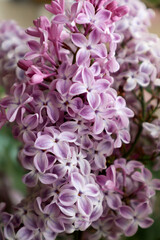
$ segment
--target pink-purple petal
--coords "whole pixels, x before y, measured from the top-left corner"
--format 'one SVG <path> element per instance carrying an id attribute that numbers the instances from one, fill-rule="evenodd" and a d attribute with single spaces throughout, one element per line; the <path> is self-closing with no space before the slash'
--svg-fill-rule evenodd
<path id="1" fill-rule="evenodd" d="M 51 136 L 47 135 L 42 135 L 40 136 L 39 136 L 35 142 L 35 146 L 36 148 L 44 150 L 52 148 L 54 144 L 53 139 Z"/>

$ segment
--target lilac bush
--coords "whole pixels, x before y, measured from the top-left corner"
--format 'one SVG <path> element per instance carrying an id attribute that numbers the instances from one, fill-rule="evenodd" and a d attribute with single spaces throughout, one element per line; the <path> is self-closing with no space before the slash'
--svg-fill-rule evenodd
<path id="1" fill-rule="evenodd" d="M 66 2 L 63 0 L 55 0 L 45 6 L 48 11 L 52 13 L 51 20 L 43 16 L 34 21 L 34 26 L 27 29 L 27 35 L 14 23 L 10 22 L 12 31 L 8 36 L 8 22 L 1 23 L 2 34 L 0 58 L 3 66 L 0 70 L 2 85 L 6 87 L 7 95 L 0 100 L 0 127 L 7 123 L 12 123 L 13 135 L 23 144 L 19 153 L 19 162 L 26 171 L 22 182 L 28 187 L 29 193 L 10 213 L 4 211 L 4 202 L 0 204 L 0 239 L 35 240 L 52 240 L 60 236 L 75 239 L 87 238 L 98 240 L 102 238 L 107 239 L 119 239 L 122 235 L 131 236 L 137 232 L 138 227 L 147 228 L 153 224 L 153 219 L 149 217 L 153 210 L 153 201 L 157 190 L 160 190 L 160 179 L 152 179 L 152 174 L 146 165 L 146 158 L 152 159 L 147 152 L 149 143 L 142 140 L 149 135 L 143 128 L 148 129 L 152 137 L 159 139 L 158 127 L 151 122 L 155 118 L 154 114 L 159 107 L 158 89 L 159 83 L 159 38 L 149 33 L 147 29 L 150 23 L 149 19 L 153 16 L 153 12 L 149 10 L 139 1 L 123 0 L 116 1 L 100 0 Z M 9 71 L 6 65 L 13 70 L 10 81 L 8 77 Z M 144 91 L 149 92 L 149 100 L 145 99 Z M 155 150 L 153 154 L 156 160 L 159 152 Z"/>

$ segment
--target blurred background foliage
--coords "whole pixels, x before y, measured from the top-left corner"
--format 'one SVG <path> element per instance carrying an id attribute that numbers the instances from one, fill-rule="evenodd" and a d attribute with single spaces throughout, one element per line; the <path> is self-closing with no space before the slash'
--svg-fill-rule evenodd
<path id="1" fill-rule="evenodd" d="M 151 6 L 154 7 L 160 7 L 160 0 L 143 0 L 145 3 L 151 7 Z M 133 0 L 133 1 L 134 1 L 135 0 Z"/>
<path id="2" fill-rule="evenodd" d="M 22 176 L 24 175 L 24 171 L 22 167 L 20 165 L 18 161 L 18 153 L 21 147 L 19 142 L 15 139 L 14 140 L 12 133 L 11 128 L 9 125 L 5 125 L 0 131 L 0 187 L 2 188 L 3 179 L 8 179 L 9 184 L 11 184 L 11 190 L 12 188 L 19 191 L 22 195 L 25 194 L 25 186 L 22 182 Z M 0 87 L 0 98 L 4 95 L 4 91 L 2 87 Z M 3 195 L 3 191 L 0 194 L 0 201 L 1 199 L 1 195 Z"/>

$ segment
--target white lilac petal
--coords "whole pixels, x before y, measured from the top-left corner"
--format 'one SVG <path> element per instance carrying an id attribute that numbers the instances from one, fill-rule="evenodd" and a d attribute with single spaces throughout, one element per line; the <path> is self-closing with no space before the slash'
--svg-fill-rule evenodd
<path id="1" fill-rule="evenodd" d="M 82 195 L 82 196 L 78 198 L 77 205 L 79 211 L 82 215 L 86 216 L 90 216 L 93 210 L 93 208 L 92 201 L 87 197 L 84 195 Z"/>
<path id="2" fill-rule="evenodd" d="M 71 206 L 67 206 L 59 205 L 59 207 L 62 213 L 70 217 L 75 217 L 76 212 L 76 208 L 75 205 Z"/>
<path id="3" fill-rule="evenodd" d="M 84 83 L 87 88 L 90 87 L 92 87 L 92 85 L 94 82 L 94 77 L 92 71 L 88 68 L 85 67 L 82 72 L 82 79 Z"/>
<path id="4" fill-rule="evenodd" d="M 100 79 L 96 81 L 94 85 L 94 88 L 97 92 L 102 93 L 100 92 L 105 92 L 108 88 L 110 84 L 109 80 L 108 82 L 107 79 Z"/>
<path id="5" fill-rule="evenodd" d="M 39 172 L 44 173 L 46 170 L 48 166 L 48 159 L 46 153 L 40 151 L 35 155 L 34 160 L 34 164 L 36 168 Z"/>
<path id="6" fill-rule="evenodd" d="M 129 220 L 120 216 L 118 216 L 115 221 L 115 224 L 119 227 L 124 230 L 127 229 L 127 228 L 130 223 L 130 221 L 127 221 Z"/>
<path id="7" fill-rule="evenodd" d="M 59 111 L 50 101 L 47 106 L 47 112 L 48 116 L 53 123 L 57 122 L 59 118 Z"/>
<path id="8" fill-rule="evenodd" d="M 98 44 L 93 48 L 91 50 L 92 55 L 95 55 L 101 58 L 106 58 L 107 57 L 107 53 L 106 46 L 102 43 L 100 44 Z"/>
<path id="9" fill-rule="evenodd" d="M 151 182 L 151 187 L 156 190 L 160 190 L 160 179 L 153 179 Z"/>
<path id="10" fill-rule="evenodd" d="M 95 206 L 94 207 L 92 212 L 90 216 L 90 221 L 93 222 L 99 219 L 101 216 L 103 212 L 103 208 L 101 203 L 99 201 L 98 204 Z"/>
<path id="11" fill-rule="evenodd" d="M 35 142 L 35 146 L 36 148 L 44 150 L 52 148 L 54 144 L 53 138 L 51 136 L 47 135 L 42 135 L 38 137 Z"/>
<path id="12" fill-rule="evenodd" d="M 128 144 L 130 141 L 131 140 L 129 132 L 126 130 L 121 130 L 120 135 L 121 140 L 126 144 Z"/>
<path id="13" fill-rule="evenodd" d="M 87 99 L 89 104 L 93 109 L 97 109 L 99 106 L 101 102 L 101 100 L 99 94 L 95 91 L 90 91 L 92 92 L 88 92 L 87 95 Z"/>
<path id="14" fill-rule="evenodd" d="M 50 240 L 55 240 L 57 236 L 57 233 L 53 232 L 51 229 L 47 228 L 46 228 L 44 233 L 43 231 L 43 234 L 45 238 L 45 239 Z"/>
<path id="15" fill-rule="evenodd" d="M 95 134 L 99 134 L 103 132 L 104 128 L 104 120 L 99 116 L 97 115 L 96 114 L 94 123 L 93 128 L 93 133 Z"/>
<path id="16" fill-rule="evenodd" d="M 121 207 L 120 207 L 119 211 L 121 216 L 124 218 L 129 219 L 133 219 L 134 215 L 134 212 L 132 208 L 128 206 L 123 206 Z"/>
<path id="17" fill-rule="evenodd" d="M 141 73 L 141 75 L 140 73 L 137 77 L 137 84 L 138 82 L 140 86 L 141 85 L 143 87 L 147 87 L 149 85 L 150 81 L 150 79 L 148 75 L 146 74 Z"/>
<path id="18" fill-rule="evenodd" d="M 34 234 L 33 231 L 30 230 L 25 227 L 24 227 L 20 228 L 21 229 L 17 232 L 16 236 L 18 240 L 29 240 L 33 239 Z"/>
<path id="19" fill-rule="evenodd" d="M 107 69 L 112 73 L 116 72 L 120 69 L 120 65 L 119 64 L 114 57 L 112 59 L 108 60 L 108 62 L 106 64 Z"/>
<path id="20" fill-rule="evenodd" d="M 46 185 L 51 184 L 52 184 L 56 181 L 57 177 L 57 175 L 55 174 L 50 173 L 46 173 L 44 174 L 39 174 L 39 180 L 44 184 L 48 184 Z"/>
<path id="21" fill-rule="evenodd" d="M 76 19 L 76 23 L 81 24 L 85 24 L 91 22 L 89 20 L 84 13 L 80 13 L 80 15 L 79 13 Z"/>
<path id="22" fill-rule="evenodd" d="M 62 14 L 57 14 L 53 19 L 52 21 L 57 24 L 63 24 L 68 22 L 68 20 L 67 16 L 66 16 Z"/>
<path id="23" fill-rule="evenodd" d="M 87 40 L 84 35 L 79 33 L 74 33 L 76 34 L 72 34 L 71 37 L 72 42 L 78 47 L 83 48 L 85 45 L 86 47 L 87 41 Z"/>
<path id="24" fill-rule="evenodd" d="M 87 49 L 82 48 L 77 52 L 76 59 L 77 65 L 80 66 L 86 63 L 89 59 L 90 55 L 89 51 L 85 50 Z"/>
<path id="25" fill-rule="evenodd" d="M 91 171 L 91 167 L 88 161 L 84 159 L 79 161 L 78 162 L 78 163 L 80 167 L 80 172 L 85 176 L 89 175 Z"/>
<path id="26" fill-rule="evenodd" d="M 152 178 L 152 174 L 150 170 L 146 168 L 142 168 L 142 175 L 146 182 L 147 181 L 151 181 Z"/>
<path id="27" fill-rule="evenodd" d="M 13 225 L 9 223 L 10 224 L 7 224 L 4 228 L 4 232 L 5 238 L 10 239 L 8 240 L 13 239 L 15 238 L 15 233 Z"/>
<path id="28" fill-rule="evenodd" d="M 26 216 L 25 214 L 23 219 L 25 227 L 30 230 L 33 231 L 36 229 L 38 229 L 37 223 L 37 219 L 36 215 L 32 213 L 28 213 Z"/>
<path id="29" fill-rule="evenodd" d="M 96 19 L 97 21 L 105 23 L 106 22 L 110 19 L 111 15 L 111 11 L 105 10 L 101 10 L 99 11 L 98 11 L 96 15 Z"/>
<path id="30" fill-rule="evenodd" d="M 122 204 L 120 197 L 116 194 L 113 194 L 111 193 L 107 195 L 106 198 L 108 206 L 112 209 L 115 210 L 119 209 L 119 208 Z"/>
<path id="31" fill-rule="evenodd" d="M 133 221 L 125 231 L 125 236 L 130 237 L 128 236 L 132 236 L 137 232 L 138 228 L 138 224 L 137 223 Z"/>
<path id="32" fill-rule="evenodd" d="M 87 92 L 86 88 L 83 84 L 79 83 L 75 83 L 73 84 L 72 84 L 71 88 L 70 86 L 69 94 L 75 96 L 75 95 L 79 95 L 83 93 Z"/>
<path id="33" fill-rule="evenodd" d="M 59 195 L 59 199 L 60 203 L 64 206 L 72 206 L 77 200 L 78 195 L 76 190 L 66 189 L 65 189 L 61 191 Z"/>
<path id="34" fill-rule="evenodd" d="M 92 19 L 95 14 L 95 9 L 91 3 L 86 1 L 84 3 L 84 8 L 88 18 L 91 19 Z"/>
<path id="35" fill-rule="evenodd" d="M 60 130 L 62 131 L 66 131 L 75 132 L 77 129 L 77 123 L 74 121 L 68 121 L 64 123 L 60 126 Z"/>
<path id="36" fill-rule="evenodd" d="M 143 174 L 137 171 L 135 171 L 132 175 L 132 179 L 136 181 L 143 182 L 141 183 L 145 182 L 145 180 L 142 175 Z"/>
<path id="37" fill-rule="evenodd" d="M 96 154 L 94 158 L 94 161 L 97 167 L 97 169 L 105 169 L 106 167 L 106 157 L 103 156 L 105 155 L 100 154 Z"/>
<path id="38" fill-rule="evenodd" d="M 54 144 L 54 148 L 53 151 L 56 156 L 63 159 L 63 158 L 67 158 L 70 151 L 70 147 L 69 147 L 68 143 L 64 142 L 60 142 L 59 140 L 59 142 Z"/>
<path id="39" fill-rule="evenodd" d="M 81 116 L 85 119 L 87 120 L 91 120 L 94 119 L 95 115 L 94 111 L 93 110 L 90 106 L 86 105 L 87 106 L 84 106 L 82 110 L 79 112 L 80 116 Z"/>
<path id="40" fill-rule="evenodd" d="M 25 184 L 29 187 L 33 187 L 37 185 L 38 179 L 37 174 L 33 171 L 30 172 L 24 175 L 22 179 Z"/>
<path id="41" fill-rule="evenodd" d="M 72 173 L 71 174 L 71 182 L 78 192 L 79 192 L 83 191 L 85 186 L 85 182 L 84 178 L 80 173 L 76 172 Z"/>
<path id="42" fill-rule="evenodd" d="M 89 44 L 92 46 L 99 43 L 101 36 L 100 32 L 96 29 L 95 29 L 90 33 L 89 38 Z"/>
<path id="43" fill-rule="evenodd" d="M 146 218 L 147 215 L 151 213 L 151 208 L 147 202 L 143 202 L 145 203 L 141 203 L 135 208 L 135 212 L 138 218 L 139 219 Z"/>
<path id="44" fill-rule="evenodd" d="M 6 116 L 9 121 L 10 122 L 14 122 L 17 116 L 18 112 L 20 108 L 17 104 L 12 104 L 8 107 L 7 111 Z"/>
<path id="45" fill-rule="evenodd" d="M 144 122 L 143 125 L 144 129 L 146 129 L 150 134 L 153 138 L 158 138 L 160 135 L 160 127 L 154 124 L 146 122 Z"/>
<path id="46" fill-rule="evenodd" d="M 135 78 L 130 78 L 132 77 L 128 78 L 124 86 L 124 90 L 128 92 L 131 91 L 136 87 L 137 83 L 137 79 Z"/>
<path id="47" fill-rule="evenodd" d="M 64 232 L 65 228 L 63 224 L 64 223 L 61 223 L 59 219 L 53 220 L 51 219 L 47 221 L 47 225 L 53 232 L 58 233 Z"/>
<path id="48" fill-rule="evenodd" d="M 144 228 L 149 228 L 154 222 L 154 220 L 150 218 L 144 218 L 146 219 L 142 219 L 138 220 L 138 223 L 140 227 L 146 229 Z"/>
<path id="49" fill-rule="evenodd" d="M 75 142 L 77 138 L 76 134 L 71 132 L 63 131 L 65 132 L 60 133 L 59 137 L 62 141 L 71 142 Z"/>
<path id="50" fill-rule="evenodd" d="M 97 186 L 92 184 L 87 184 L 85 187 L 85 189 L 84 194 L 89 197 L 89 196 L 93 197 L 97 197 L 99 194 L 99 190 Z"/>

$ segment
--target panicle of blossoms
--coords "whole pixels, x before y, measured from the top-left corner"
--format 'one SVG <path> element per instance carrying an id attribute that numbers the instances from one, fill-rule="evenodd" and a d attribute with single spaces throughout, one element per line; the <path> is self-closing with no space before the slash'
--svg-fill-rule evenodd
<path id="1" fill-rule="evenodd" d="M 150 24 L 150 20 L 153 16 L 152 10 L 146 8 L 144 4 L 138 0 L 134 1 L 129 0 L 120 2 L 127 2 L 130 9 L 130 13 L 123 18 L 123 19 L 116 23 L 116 32 L 122 36 L 122 41 L 119 43 L 117 51 L 117 59 L 120 65 L 120 69 L 116 74 L 115 78 L 117 85 L 123 87 L 124 91 L 129 92 L 133 90 L 138 88 L 137 85 L 146 88 L 151 83 L 152 87 L 160 85 L 160 49 L 160 39 L 155 35 L 148 32 L 148 28 Z"/>
<path id="2" fill-rule="evenodd" d="M 18 61 L 24 56 L 28 49 L 27 46 L 27 42 L 30 38 L 21 27 L 17 25 L 17 23 L 12 20 L 7 20 L 9 21 L 1 21 L 0 24 L 0 85 L 4 87 L 6 92 L 9 92 L 12 85 L 16 82 L 25 81 L 25 78 L 24 71 L 20 69 L 17 65 Z"/>
<path id="3" fill-rule="evenodd" d="M 103 210 L 102 205 L 103 196 L 99 186 L 96 182 L 96 175 L 101 170 L 106 169 L 106 157 L 110 156 L 115 148 L 120 148 L 123 142 L 127 144 L 130 140 L 129 129 L 129 118 L 133 117 L 133 112 L 127 107 L 125 100 L 112 88 L 113 80 L 111 73 L 116 71 L 119 67 L 115 57 L 116 46 L 120 39 L 119 35 L 114 33 L 115 21 L 119 21 L 127 11 L 127 6 L 115 7 L 114 11 L 107 2 L 93 1 L 73 2 L 69 10 L 64 12 L 64 1 L 52 1 L 51 5 L 46 5 L 47 10 L 55 14 L 50 22 L 46 17 L 41 17 L 33 22 L 35 26 L 27 30 L 28 34 L 38 39 L 28 41 L 30 50 L 18 64 L 25 72 L 27 78 L 19 83 L 14 84 L 9 95 L 0 101 L 2 113 L 6 110 L 5 118 L 10 122 L 14 122 L 14 136 L 24 143 L 19 157 L 21 164 L 28 172 L 23 178 L 23 182 L 29 187 L 35 187 L 41 185 L 50 193 L 45 193 L 45 199 L 35 198 L 43 219 L 47 214 L 52 217 L 51 221 L 46 219 L 47 226 L 52 235 L 64 232 L 71 233 L 76 230 L 83 231 L 101 216 Z M 18 237 L 23 235 L 23 230 L 32 238 L 35 233 L 31 227 L 20 230 Z"/>
<path id="4" fill-rule="evenodd" d="M 155 194 L 155 190 L 160 190 L 160 179 L 152 179 L 152 175 L 150 171 L 141 163 L 135 160 L 131 160 L 127 162 L 126 159 L 121 158 L 114 161 L 114 164 L 109 167 L 106 171 L 106 176 L 102 175 L 97 175 L 97 181 L 100 186 L 104 196 L 103 201 L 103 213 L 101 217 L 96 221 L 92 223 L 92 227 L 96 230 L 94 234 L 90 238 L 94 240 L 98 240 L 102 238 L 107 239 L 119 239 L 122 234 L 126 236 L 132 236 L 138 231 L 138 226 L 142 228 L 147 228 L 152 225 L 153 221 L 149 216 L 152 212 L 153 198 Z"/>
<path id="5" fill-rule="evenodd" d="M 58 234 L 65 233 L 71 234 L 75 231 L 84 231 L 91 226 L 97 230 L 93 238 L 98 239 L 102 236 L 111 239 L 117 239 L 123 234 L 130 236 L 136 233 L 138 227 L 147 228 L 154 222 L 147 216 L 152 212 L 151 199 L 155 194 L 155 190 L 159 190 L 159 180 L 152 180 L 152 174 L 140 163 L 132 160 L 127 163 L 125 159 L 119 159 L 110 164 L 105 158 L 112 156 L 113 151 L 130 142 L 129 119 L 133 117 L 133 111 L 127 107 L 125 99 L 117 93 L 114 87 L 114 73 L 120 69 L 125 68 L 120 60 L 121 36 L 115 28 L 128 11 L 128 1 L 124 1 L 124 5 L 116 1 L 74 1 L 66 7 L 64 0 L 56 0 L 46 5 L 46 9 L 54 15 L 50 21 L 44 15 L 34 21 L 34 27 L 28 28 L 27 33 L 34 38 L 28 42 L 30 49 L 22 60 L 17 64 L 25 73 L 25 78 L 20 82 L 13 84 L 9 95 L 0 101 L 0 109 L 2 118 L 1 125 L 6 121 L 14 123 L 13 133 L 22 143 L 22 148 L 19 157 L 20 162 L 27 171 L 23 178 L 23 182 L 32 190 L 30 196 L 20 203 L 16 210 L 14 216 L 3 212 L 2 223 L 5 238 L 23 240 L 39 239 L 54 240 Z M 149 71 L 145 64 L 141 63 L 142 72 Z M 134 38 L 127 41 L 132 47 Z M 145 20 L 139 30 L 145 29 Z M 154 70 L 150 66 L 150 73 Z M 143 16 L 146 20 L 148 14 Z M 133 19 L 135 13 L 132 10 Z"/>
<path id="6" fill-rule="evenodd" d="M 39 185 L 39 187 L 35 187 L 29 197 L 24 200 L 16 207 L 15 215 L 9 214 L 2 211 L 0 225 L 2 223 L 4 235 L 6 240 L 13 239 L 24 240 L 39 239 L 54 240 L 58 234 L 65 233 L 70 234 L 77 230 L 85 231 L 91 224 L 96 233 L 88 236 L 94 240 L 99 240 L 102 236 L 106 239 L 119 239 L 122 234 L 126 236 L 131 236 L 135 234 L 139 226 L 142 228 L 147 228 L 152 225 L 153 221 L 149 216 L 152 212 L 152 201 L 155 194 L 155 190 L 160 190 L 160 180 L 156 179 L 152 179 L 152 175 L 150 171 L 143 166 L 140 162 L 133 160 L 128 162 L 122 158 L 116 160 L 106 171 L 106 175 L 101 174 L 97 176 L 90 175 L 86 178 L 77 171 L 71 173 L 70 181 L 67 177 L 57 179 L 53 184 L 48 185 Z M 92 208 L 89 203 L 93 204 L 92 214 L 88 215 Z M 87 205 L 84 204 L 87 200 Z"/>
<path id="7" fill-rule="evenodd" d="M 18 84 L 14 84 L 11 95 L 1 100 L 1 108 L 6 110 L 6 117 L 9 122 L 16 122 L 17 124 L 14 128 L 15 135 L 24 142 L 25 150 L 31 142 L 35 149 L 32 157 L 34 170 L 46 173 L 50 172 L 52 166 L 48 159 L 50 153 L 54 155 L 56 159 L 67 158 L 71 147 L 75 147 L 83 151 L 93 170 L 102 169 L 106 169 L 106 157 L 111 155 L 114 149 L 121 147 L 122 143 L 129 143 L 130 137 L 128 130 L 129 124 L 129 118 L 133 116 L 133 112 L 126 106 L 126 102 L 122 97 L 118 96 L 116 91 L 112 87 L 113 79 L 110 74 L 116 71 L 119 66 L 115 58 L 115 51 L 117 43 L 120 40 L 119 35 L 114 33 L 114 22 L 120 20 L 127 11 L 127 6 L 115 7 L 114 11 L 107 2 L 102 3 L 96 1 L 92 3 L 87 1 L 81 2 L 73 2 L 70 11 L 64 12 L 64 2 L 53 1 L 51 5 L 45 7 L 55 15 L 50 22 L 46 17 L 41 17 L 33 22 L 35 27 L 27 29 L 27 33 L 39 39 L 29 41 L 30 51 L 26 54 L 25 59 L 19 62 L 19 66 L 24 69 L 29 81 Z M 41 154 L 47 159 L 42 161 L 41 171 L 37 165 L 36 161 L 40 161 L 38 156 L 35 161 L 36 152 L 43 153 L 45 149 L 46 154 Z M 26 154 L 26 152 L 20 157 L 24 158 Z M 109 45 L 108 50 L 105 44 Z M 60 7 L 55 8 L 55 5 Z"/>

